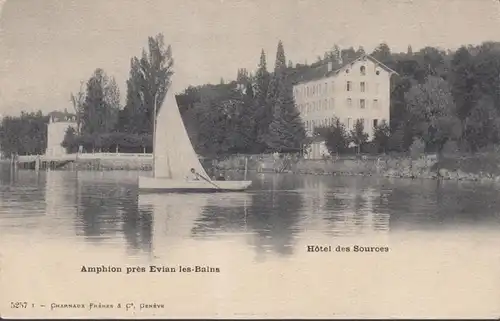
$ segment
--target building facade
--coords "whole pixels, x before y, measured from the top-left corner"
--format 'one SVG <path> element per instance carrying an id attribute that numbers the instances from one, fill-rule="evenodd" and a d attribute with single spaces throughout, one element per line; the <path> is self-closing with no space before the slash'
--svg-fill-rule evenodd
<path id="1" fill-rule="evenodd" d="M 66 154 L 66 150 L 61 145 L 68 129 L 70 127 L 74 128 L 76 132 L 77 128 L 76 115 L 70 113 L 64 112 L 60 112 L 56 111 L 49 114 L 49 122 L 47 125 L 47 143 L 46 156 L 54 157 L 61 156 Z"/>
<path id="2" fill-rule="evenodd" d="M 384 122 L 389 124 L 390 116 L 390 99 L 391 77 L 395 72 L 369 55 L 364 55 L 336 70 L 332 70 L 332 63 L 328 64 L 327 68 L 309 79 L 301 81 L 294 86 L 294 94 L 295 102 L 299 110 L 307 132 L 308 136 L 313 136 L 315 128 L 333 125 L 336 118 L 343 123 L 347 131 L 352 130 L 357 119 L 363 121 L 365 131 L 369 136 L 370 141 L 373 137 L 374 128 Z M 319 158 L 328 153 L 324 142 L 317 141 L 312 144 L 308 153 L 308 158 Z"/>

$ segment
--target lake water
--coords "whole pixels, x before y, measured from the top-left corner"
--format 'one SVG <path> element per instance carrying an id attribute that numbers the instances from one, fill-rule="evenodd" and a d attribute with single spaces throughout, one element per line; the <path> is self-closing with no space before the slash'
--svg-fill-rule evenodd
<path id="1" fill-rule="evenodd" d="M 53 171 L 36 173 L 32 171 L 13 172 L 7 167 L 2 167 L 0 175 L 0 306 L 2 316 L 87 317 L 307 317 L 311 318 L 416 317 L 500 317 L 500 190 L 494 186 L 474 183 L 344 177 L 277 175 L 253 175 L 254 185 L 247 193 L 191 195 L 137 195 L 137 172 L 85 172 Z M 82 267 L 121 267 L 123 272 L 82 273 Z M 386 248 L 384 252 L 354 252 L 356 246 Z M 308 246 L 324 246 L 332 252 L 308 252 Z M 172 272 L 150 272 L 150 266 L 167 267 Z M 220 272 L 185 272 L 197 266 Z"/>

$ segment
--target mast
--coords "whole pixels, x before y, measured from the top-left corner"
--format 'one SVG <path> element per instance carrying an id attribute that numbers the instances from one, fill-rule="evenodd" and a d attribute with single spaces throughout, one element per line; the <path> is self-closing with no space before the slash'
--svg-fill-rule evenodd
<path id="1" fill-rule="evenodd" d="M 153 128 L 152 147 L 152 154 L 153 158 L 152 165 L 153 177 L 155 177 L 155 154 L 156 150 L 155 146 L 156 140 L 156 136 L 157 116 L 157 92 L 158 94 L 157 90 L 154 97 L 154 103 L 153 122 Z"/>

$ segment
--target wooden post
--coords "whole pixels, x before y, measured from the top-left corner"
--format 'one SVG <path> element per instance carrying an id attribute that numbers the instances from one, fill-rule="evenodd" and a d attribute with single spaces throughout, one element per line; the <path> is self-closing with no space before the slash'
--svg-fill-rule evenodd
<path id="1" fill-rule="evenodd" d="M 35 159 L 35 170 L 37 173 L 40 169 L 40 158 L 38 154 Z"/>
<path id="2" fill-rule="evenodd" d="M 248 179 L 247 178 L 248 161 L 248 157 L 245 157 L 245 167 L 244 176 L 244 180 Z"/>

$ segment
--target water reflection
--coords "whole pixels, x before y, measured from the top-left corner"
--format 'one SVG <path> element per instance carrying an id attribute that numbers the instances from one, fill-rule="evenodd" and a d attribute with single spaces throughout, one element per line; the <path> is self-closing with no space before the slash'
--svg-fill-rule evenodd
<path id="1" fill-rule="evenodd" d="M 48 234 L 54 237 L 60 237 L 64 235 L 72 234 L 72 218 L 75 212 L 75 201 L 77 198 L 77 190 L 75 186 L 77 179 L 76 173 L 69 174 L 61 171 L 49 171 L 44 172 L 45 178 L 45 224 Z"/>
<path id="2" fill-rule="evenodd" d="M 174 246 L 183 239 L 202 240 L 226 240 L 241 237 L 245 245 L 252 248 L 258 260 L 265 260 L 268 255 L 290 256 L 299 239 L 316 237 L 320 234 L 330 237 L 359 236 L 366 234 L 386 234 L 390 231 L 451 229 L 459 226 L 500 224 L 500 200 L 497 187 L 465 182 L 440 182 L 428 180 L 395 180 L 380 178 L 277 175 L 256 174 L 252 191 L 243 193 L 213 194 L 137 194 L 137 172 L 116 172 L 20 171 L 13 175 L 8 167 L 0 167 L 0 226 L 15 234 L 24 229 L 46 234 L 53 238 L 62 237 L 80 238 L 90 244 L 124 246 L 128 254 L 153 253 L 155 248 Z"/>
<path id="3" fill-rule="evenodd" d="M 254 236 L 250 241 L 257 253 L 256 260 L 260 261 L 264 260 L 268 254 L 288 255 L 292 254 L 296 239 L 302 229 L 300 224 L 304 203 L 303 197 L 299 190 L 303 186 L 303 182 L 299 182 L 288 175 L 275 175 L 269 177 L 267 182 L 265 180 L 261 191 L 252 194 L 252 206 L 247 217 L 247 223 L 249 228 L 254 232 Z"/>
<path id="4" fill-rule="evenodd" d="M 308 219 L 308 224 L 312 230 L 323 230 L 324 234 L 334 237 L 348 236 L 381 232 L 388 232 L 389 216 L 386 210 L 380 205 L 386 192 L 384 190 L 376 180 L 370 181 L 363 178 L 327 177 L 308 177 L 304 179 L 305 184 L 305 188 L 302 192 L 307 195 L 306 206 L 311 213 L 304 213 Z"/>
<path id="5" fill-rule="evenodd" d="M 156 249 L 163 251 L 168 248 L 176 247 L 183 240 L 191 237 L 192 230 L 196 219 L 200 214 L 203 208 L 207 203 L 210 194 L 138 194 L 138 208 L 141 215 L 146 215 L 149 219 L 148 223 L 151 228 L 150 237 L 150 248 L 153 253 Z"/>
<path id="6" fill-rule="evenodd" d="M 247 219 L 253 202 L 253 199 L 250 193 L 225 193 L 221 194 L 215 194 L 206 198 L 206 203 L 200 210 L 200 217 L 195 222 L 191 232 L 193 237 L 198 239 L 219 238 L 228 235 L 233 235 L 237 233 L 244 233 L 248 231 Z"/>
<path id="7" fill-rule="evenodd" d="M 400 229 L 410 230 L 421 229 L 429 230 L 434 229 L 444 229 L 471 224 L 495 225 L 499 224 L 499 209 L 500 201 L 498 195 L 498 187 L 493 185 L 478 184 L 473 182 L 433 181 L 429 180 L 413 181 L 402 180 L 395 184 L 387 197 L 387 202 L 386 206 L 390 215 L 390 227 L 395 230 Z"/>
<path id="8" fill-rule="evenodd" d="M 148 211 L 138 207 L 138 203 L 134 197 L 132 202 L 127 206 L 120 208 L 121 216 L 123 222 L 122 227 L 129 255 L 137 255 L 141 252 L 148 254 L 152 254 L 153 248 L 152 246 L 153 242 L 153 225 L 154 223 L 152 211 Z"/>
<path id="9" fill-rule="evenodd" d="M 0 173 L 3 177 L 0 181 L 1 182 L 0 191 L 0 220 L 0 227 L 11 228 L 16 231 L 23 228 L 33 230 L 39 227 L 45 213 L 44 209 L 39 205 L 44 203 L 45 195 L 45 178 L 44 174 L 38 174 L 33 171 L 20 171 L 16 173 L 7 166 L 0 166 L 2 168 Z"/>
<path id="10" fill-rule="evenodd" d="M 105 239 L 110 239 L 116 236 L 116 234 L 123 232 L 122 225 L 123 220 L 132 217 L 127 215 L 130 211 L 137 212 L 137 195 L 133 185 L 127 182 L 121 182 L 110 179 L 109 175 L 104 175 L 100 172 L 77 172 L 76 191 L 76 218 L 75 222 L 76 234 L 79 236 L 83 236 L 88 240 L 94 242 L 99 242 Z M 125 213 L 122 218 L 122 213 Z"/>

